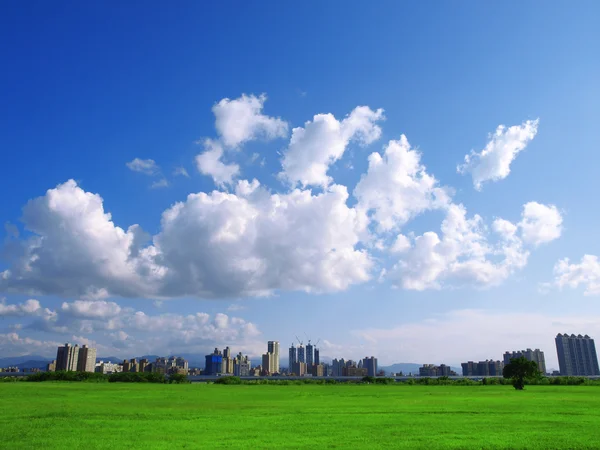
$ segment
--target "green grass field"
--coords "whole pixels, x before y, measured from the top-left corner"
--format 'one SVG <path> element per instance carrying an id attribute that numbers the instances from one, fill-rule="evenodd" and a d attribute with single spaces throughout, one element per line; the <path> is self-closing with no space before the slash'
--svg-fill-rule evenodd
<path id="1" fill-rule="evenodd" d="M 371 385 L 227 386 L 196 384 L 179 385 L 47 382 L 43 383 L 0 383 L 0 447 L 13 449 L 156 448 L 356 448 L 369 449 L 410 448 L 510 448 L 549 449 L 600 448 L 600 388 L 593 386 L 529 386 L 525 391 L 517 392 L 509 386 L 379 386 Z"/>

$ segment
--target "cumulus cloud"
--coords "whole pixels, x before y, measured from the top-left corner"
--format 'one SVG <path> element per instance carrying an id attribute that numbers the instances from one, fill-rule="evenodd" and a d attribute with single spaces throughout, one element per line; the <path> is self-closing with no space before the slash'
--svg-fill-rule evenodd
<path id="1" fill-rule="evenodd" d="M 100 319 L 109 319 L 118 316 L 122 310 L 120 306 L 114 302 L 100 301 L 92 301 L 78 300 L 71 303 L 63 302 L 61 308 L 61 312 L 70 316 L 79 318 Z"/>
<path id="2" fill-rule="evenodd" d="M 154 175 L 160 172 L 160 168 L 153 159 L 144 159 L 136 158 L 131 161 L 126 163 L 126 166 L 131 170 L 135 172 L 139 172 L 149 176 Z"/>
<path id="3" fill-rule="evenodd" d="M 182 296 L 211 297 L 234 297 L 244 295 L 263 295 L 278 289 L 317 292 L 341 290 L 370 278 L 371 259 L 366 251 L 358 249 L 359 239 L 367 224 L 355 209 L 347 207 L 348 193 L 345 187 L 335 185 L 315 196 L 309 190 L 294 190 L 286 194 L 271 194 L 260 188 L 258 181 L 237 183 L 236 194 L 220 192 L 190 194 L 185 202 L 177 203 L 163 213 L 161 231 L 147 244 L 148 236 L 135 224 L 126 231 L 114 224 L 99 195 L 83 191 L 73 180 L 28 203 L 24 211 L 24 223 L 35 235 L 23 242 L 21 254 L 0 277 L 0 289 L 70 296 L 80 296 L 98 293 L 129 297 L 165 298 Z"/>
<path id="4" fill-rule="evenodd" d="M 420 162 L 420 153 L 416 150 L 411 148 L 406 136 L 402 135 L 400 139 L 390 141 L 385 148 L 383 156 L 376 151 L 369 156 L 369 165 L 367 173 L 362 176 L 354 191 L 354 195 L 358 200 L 358 208 L 371 213 L 372 220 L 377 224 L 380 231 L 387 231 L 400 227 L 416 216 L 427 210 L 445 207 L 449 202 L 449 193 L 446 188 L 439 187 L 437 180 L 431 175 L 427 173 L 426 169 Z"/>
<path id="5" fill-rule="evenodd" d="M 240 98 L 234 99 L 224 98 L 213 106 L 212 110 L 215 116 L 215 127 L 224 145 L 233 148 L 237 147 L 245 142 L 259 138 L 270 140 L 281 137 L 286 137 L 289 125 L 281 119 L 272 117 L 262 114 L 262 109 L 267 98 L 265 94 L 258 96 L 243 94 Z"/>
<path id="6" fill-rule="evenodd" d="M 280 176 L 293 186 L 278 194 L 262 186 L 257 180 L 236 180 L 241 168 L 226 157 L 250 139 L 284 137 L 287 123 L 261 114 L 266 97 L 244 96 L 237 99 L 225 99 L 214 106 L 218 138 L 203 140 L 205 151 L 195 158 L 199 172 L 211 176 L 220 190 L 192 193 L 163 212 L 158 232 L 151 237 L 136 224 L 121 229 L 106 210 L 101 195 L 85 191 L 72 180 L 48 190 L 45 195 L 29 201 L 22 214 L 28 235 L 10 238 L 9 268 L 0 273 L 0 292 L 20 292 L 78 298 L 79 304 L 69 304 L 62 314 L 93 314 L 106 314 L 112 304 L 104 300 L 111 296 L 146 298 L 161 300 L 178 297 L 217 298 L 269 295 L 278 290 L 299 290 L 309 292 L 335 292 L 372 279 L 374 269 L 407 289 L 439 288 L 452 283 L 488 286 L 497 284 L 526 263 L 530 249 L 561 236 L 562 218 L 556 207 L 532 202 L 525 205 L 520 223 L 496 220 L 489 231 L 478 214 L 468 218 L 464 206 L 451 203 L 452 190 L 441 186 L 421 162 L 421 154 L 411 146 L 405 136 L 389 141 L 383 151 L 370 154 L 368 169 L 356 186 L 351 200 L 347 188 L 334 182 L 328 174 L 329 167 L 341 158 L 351 140 L 366 146 L 381 137 L 379 122 L 384 119 L 383 110 L 359 106 L 340 121 L 330 114 L 316 115 L 302 127 L 295 128 L 283 156 Z M 446 215 L 439 234 L 431 231 L 419 236 L 400 230 L 411 220 L 428 210 L 442 210 Z M 135 159 L 128 164 L 129 168 L 148 174 L 161 175 L 155 161 Z M 511 129 L 498 132 L 490 151 L 520 134 Z M 370 252 L 387 249 L 394 259 L 375 262 Z M 47 326 L 62 327 L 53 319 L 44 319 Z M 115 316 L 105 326 L 115 329 Z M 317 194 L 305 186 L 318 186 Z"/>
<path id="7" fill-rule="evenodd" d="M 232 184 L 234 178 L 239 174 L 240 170 L 239 165 L 233 163 L 229 164 L 223 163 L 221 159 L 222 159 L 224 153 L 222 145 L 217 141 L 210 139 L 206 139 L 204 142 L 205 151 L 202 153 L 196 156 L 196 163 L 198 171 L 205 175 L 211 176 L 217 186 L 223 186 L 227 184 Z"/>
<path id="8" fill-rule="evenodd" d="M 503 125 L 499 125 L 484 149 L 478 153 L 474 151 L 464 157 L 464 164 L 458 166 L 457 171 L 462 174 L 470 173 L 472 177 L 475 189 L 481 190 L 484 182 L 489 181 L 498 181 L 507 177 L 510 172 L 510 166 L 520 151 L 524 150 L 527 145 L 537 134 L 539 119 L 534 120 L 528 120 L 519 125 L 507 127 Z"/>
<path id="9" fill-rule="evenodd" d="M 100 195 L 83 191 L 75 181 L 71 180 L 47 191 L 45 196 L 32 200 L 24 207 L 23 218 L 26 227 L 34 236 L 21 242 L 20 252 L 13 261 L 10 269 L 0 274 L 0 289 L 78 297 L 93 292 L 109 292 L 127 296 L 143 296 L 151 293 L 155 278 L 160 280 L 162 268 L 154 264 L 152 252 L 156 250 L 151 247 L 142 248 L 142 239 L 145 235 L 138 225 L 133 225 L 126 231 L 114 224 L 109 213 L 105 213 Z"/>
<path id="10" fill-rule="evenodd" d="M 282 163 L 283 170 L 279 175 L 281 179 L 288 181 L 291 185 L 314 186 L 327 186 L 333 181 L 327 174 L 330 166 L 342 157 L 350 141 L 354 140 L 363 145 L 367 145 L 380 138 L 381 128 L 375 123 L 384 119 L 383 110 L 379 109 L 374 111 L 364 105 L 356 108 L 340 122 L 331 114 L 319 114 L 314 116 L 312 121 L 306 122 L 304 126 L 292 129 L 292 136 L 288 147 L 284 152 Z"/>
<path id="11" fill-rule="evenodd" d="M 600 295 L 600 263 L 597 256 L 586 254 L 582 258 L 580 263 L 570 263 L 569 258 L 564 258 L 556 263 L 554 269 L 554 285 L 559 288 L 569 287 L 575 289 L 581 285 L 585 288 L 584 293 L 586 296 Z"/>
<path id="12" fill-rule="evenodd" d="M 0 334 L 0 353 L 5 357 L 19 356 L 31 354 L 38 354 L 47 355 L 56 354 L 56 350 L 60 343 L 53 341 L 42 341 L 26 337 L 21 337 L 18 333 L 12 332 L 14 333 Z"/>
<path id="13" fill-rule="evenodd" d="M 39 301 L 35 299 L 30 299 L 20 304 L 6 304 L 4 299 L 0 299 L 0 316 L 23 316 L 38 315 L 42 310 L 41 306 Z"/>
<path id="14" fill-rule="evenodd" d="M 522 238 L 525 243 L 536 246 L 556 239 L 560 237 L 562 230 L 562 217 L 557 208 L 553 205 L 545 205 L 535 202 L 529 202 L 524 205 L 521 223 L 519 223 L 522 233 Z"/>
<path id="15" fill-rule="evenodd" d="M 415 238 L 413 243 L 408 245 L 405 237 L 400 238 L 399 246 L 405 256 L 397 263 L 389 274 L 390 278 L 401 287 L 414 290 L 439 289 L 447 284 L 456 285 L 471 285 L 486 287 L 498 285 L 510 275 L 526 265 L 530 252 L 526 245 L 536 246 L 560 237 L 560 224 L 563 220 L 555 207 L 531 202 L 524 205 L 521 222 L 515 225 L 509 221 L 499 218 L 492 223 L 492 237 L 479 214 L 467 219 L 467 212 L 463 205 L 452 204 L 447 208 L 446 216 L 441 226 L 441 237 L 436 233 L 431 231 Z"/>
<path id="16" fill-rule="evenodd" d="M 348 194 L 345 187 L 334 185 L 325 192 L 315 195 L 306 190 L 295 190 L 286 194 L 271 194 L 257 187 L 259 182 L 247 183 L 238 184 L 237 195 L 220 192 L 190 194 L 186 201 L 175 205 L 163 214 L 161 233 L 153 239 L 161 254 L 161 259 L 168 269 L 164 291 L 181 295 L 220 296 L 261 295 L 277 289 L 317 292 L 342 290 L 350 285 L 368 280 L 372 262 L 367 253 L 356 248 L 360 234 L 366 226 L 354 209 L 347 207 Z"/>

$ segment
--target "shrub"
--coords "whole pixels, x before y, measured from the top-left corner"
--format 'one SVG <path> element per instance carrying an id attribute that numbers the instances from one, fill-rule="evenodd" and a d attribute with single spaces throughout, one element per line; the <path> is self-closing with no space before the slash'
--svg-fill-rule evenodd
<path id="1" fill-rule="evenodd" d="M 172 384 L 187 384 L 190 382 L 185 374 L 173 373 L 169 375 L 169 383 Z"/>
<path id="2" fill-rule="evenodd" d="M 225 377 L 221 377 L 214 381 L 215 384 L 232 385 L 237 385 L 242 384 L 242 379 L 241 381 L 240 377 L 234 376 L 223 376 Z M 261 382 L 267 380 L 260 380 Z M 263 384 L 265 383 L 260 383 Z"/>

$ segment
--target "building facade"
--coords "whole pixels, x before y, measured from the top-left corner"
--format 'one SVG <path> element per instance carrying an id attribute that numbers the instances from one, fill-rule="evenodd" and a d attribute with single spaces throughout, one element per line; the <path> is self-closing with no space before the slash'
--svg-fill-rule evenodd
<path id="1" fill-rule="evenodd" d="M 78 366 L 79 350 L 78 345 L 72 346 L 68 343 L 63 346 L 58 348 L 57 352 L 56 365 L 56 371 L 77 371 Z"/>
<path id="2" fill-rule="evenodd" d="M 94 372 L 96 364 L 96 348 L 91 348 L 84 344 L 79 350 L 77 370 L 83 372 Z"/>
<path id="3" fill-rule="evenodd" d="M 305 357 L 305 350 L 303 345 L 301 343 L 297 348 L 297 361 L 305 363 L 306 362 Z"/>
<path id="4" fill-rule="evenodd" d="M 544 352 L 537 349 L 533 350 L 529 348 L 525 350 L 509 352 L 510 351 L 505 352 L 503 356 L 503 361 L 504 365 L 509 364 L 511 359 L 513 359 L 521 357 L 525 357 L 527 360 L 536 362 L 538 369 L 542 374 L 546 374 L 546 368 Z"/>
<path id="5" fill-rule="evenodd" d="M 223 356 L 221 352 L 217 348 L 216 347 L 214 351 L 211 355 L 206 355 L 205 360 L 205 364 L 204 375 L 216 375 L 222 373 L 222 364 Z"/>
<path id="6" fill-rule="evenodd" d="M 365 357 L 362 361 L 362 368 L 366 369 L 367 371 L 367 375 L 373 377 L 377 376 L 377 360 L 375 357 L 371 356 L 372 357 Z"/>
<path id="7" fill-rule="evenodd" d="M 269 375 L 275 373 L 272 371 L 273 363 L 273 354 L 269 352 L 268 352 L 262 355 L 262 367 L 263 371 L 268 373 Z"/>
<path id="8" fill-rule="evenodd" d="M 292 366 L 292 373 L 297 376 L 305 376 L 307 373 L 307 367 L 306 363 L 298 361 Z"/>
<path id="9" fill-rule="evenodd" d="M 475 362 L 471 361 L 461 364 L 462 368 L 463 376 L 502 376 L 502 373 L 504 366 L 503 362 L 498 360 L 487 360 L 485 361 Z"/>
<path id="10" fill-rule="evenodd" d="M 271 364 L 268 368 L 270 373 L 280 373 L 280 346 L 278 341 L 268 341 L 268 353 L 272 354 Z"/>
<path id="11" fill-rule="evenodd" d="M 289 372 L 293 372 L 293 366 L 297 361 L 297 350 L 293 343 L 292 344 L 289 349 L 288 356 L 288 364 Z"/>
<path id="12" fill-rule="evenodd" d="M 598 361 L 594 340 L 587 335 L 584 336 L 571 334 L 570 336 L 565 333 L 564 335 L 559 333 L 555 339 L 559 363 L 560 373 L 563 376 L 581 376 L 600 375 L 600 371 Z"/>
<path id="13" fill-rule="evenodd" d="M 308 367 L 312 367 L 314 363 L 314 356 L 313 351 L 314 347 L 309 342 L 305 348 L 306 352 L 306 363 Z"/>
<path id="14" fill-rule="evenodd" d="M 315 347 L 314 352 L 314 363 L 315 365 L 319 365 L 320 363 L 320 349 Z"/>

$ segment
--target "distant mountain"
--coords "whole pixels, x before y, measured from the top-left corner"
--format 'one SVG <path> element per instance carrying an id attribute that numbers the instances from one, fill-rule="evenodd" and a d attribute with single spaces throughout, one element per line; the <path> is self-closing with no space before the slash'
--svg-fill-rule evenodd
<path id="1" fill-rule="evenodd" d="M 4 358 L 0 358 L 0 367 L 8 367 L 31 368 L 45 368 L 48 362 L 52 361 L 52 359 L 44 357 L 37 355 L 24 355 L 26 356 L 10 357 Z"/>

